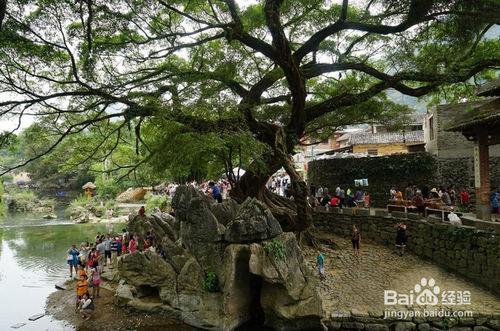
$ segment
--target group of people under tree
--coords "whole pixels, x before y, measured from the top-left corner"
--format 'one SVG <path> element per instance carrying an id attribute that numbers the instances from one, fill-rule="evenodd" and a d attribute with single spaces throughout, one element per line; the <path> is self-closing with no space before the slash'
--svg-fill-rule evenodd
<path id="1" fill-rule="evenodd" d="M 346 190 L 340 186 L 337 186 L 334 192 L 330 193 L 328 187 L 317 186 L 312 182 L 309 187 L 309 198 L 308 200 L 311 207 L 321 206 L 324 207 L 336 207 L 340 208 L 347 207 L 363 207 L 368 208 L 370 203 L 370 195 L 359 187 L 355 190 L 348 186 Z"/>

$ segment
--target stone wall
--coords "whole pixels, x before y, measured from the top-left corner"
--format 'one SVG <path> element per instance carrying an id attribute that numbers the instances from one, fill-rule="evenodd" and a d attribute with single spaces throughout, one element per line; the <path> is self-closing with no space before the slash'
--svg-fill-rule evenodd
<path id="1" fill-rule="evenodd" d="M 463 158 L 437 158 L 438 173 L 436 177 L 439 179 L 439 183 L 446 186 L 450 185 L 454 185 L 454 187 L 458 188 L 462 186 L 466 186 L 473 189 L 475 185 L 474 180 L 474 168 L 473 159 L 465 157 Z M 500 157 L 490 157 L 490 185 L 493 187 L 500 187 Z"/>
<path id="2" fill-rule="evenodd" d="M 369 187 L 365 189 L 370 193 L 372 206 L 385 207 L 389 197 L 389 190 L 393 186 L 403 189 L 409 182 L 418 186 L 426 185 L 430 188 L 435 187 L 453 185 L 457 190 L 463 186 L 474 188 L 474 172 L 473 159 L 468 157 L 456 158 L 447 158 L 437 157 L 427 153 L 416 153 L 412 154 L 404 154 L 376 157 L 333 159 L 318 160 L 309 162 L 308 167 L 308 181 L 318 186 L 325 186 L 332 190 L 339 185 L 343 187 L 354 187 L 354 179 L 369 178 Z M 490 179 L 492 187 L 500 187 L 500 157 L 490 157 Z"/>
<path id="3" fill-rule="evenodd" d="M 409 237 L 407 249 L 418 256 L 463 276 L 495 292 L 500 294 L 500 236 L 491 231 L 480 230 L 469 226 L 455 226 L 445 223 L 438 223 L 422 219 L 415 215 L 407 214 L 416 219 L 404 219 Z M 392 217 L 351 215 L 332 212 L 314 212 L 314 225 L 322 230 L 349 237 L 352 225 L 356 224 L 362 233 L 363 237 L 393 248 L 396 233 L 394 225 L 403 219 Z"/>
<path id="4" fill-rule="evenodd" d="M 330 320 L 325 321 L 325 326 L 330 330 L 355 330 L 378 331 L 388 331 L 393 330 L 397 331 L 428 330 L 473 331 L 488 331 L 500 329 L 500 316 L 478 315 L 473 317 L 455 318 L 445 318 L 434 316 L 430 317 L 414 316 L 405 317 L 401 319 L 389 318 L 382 318 L 382 312 L 371 312 L 368 314 L 354 311 L 346 312 L 339 312 L 334 313 Z"/>
<path id="5" fill-rule="evenodd" d="M 473 157 L 473 149 L 474 143 L 468 140 L 459 132 L 451 132 L 443 130 L 452 123 L 464 113 L 473 107 L 480 106 L 492 101 L 489 99 L 484 99 L 473 102 L 460 103 L 441 105 L 428 110 L 424 126 L 424 138 L 426 145 L 426 151 L 441 158 L 452 158 Z M 496 157 L 500 157 L 500 145 L 490 146 L 490 156 Z M 430 134 L 429 119 L 433 117 L 434 139 L 430 139 Z"/>

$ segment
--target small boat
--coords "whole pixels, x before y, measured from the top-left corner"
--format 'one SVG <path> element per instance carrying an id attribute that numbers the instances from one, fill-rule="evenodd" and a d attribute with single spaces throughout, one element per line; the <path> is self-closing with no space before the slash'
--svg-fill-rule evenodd
<path id="1" fill-rule="evenodd" d="M 24 326 L 25 325 L 27 324 L 25 323 L 18 323 L 13 325 L 12 324 L 11 328 L 16 329 L 18 329 Z"/>
<path id="2" fill-rule="evenodd" d="M 55 286 L 56 289 L 63 290 L 67 290 L 67 288 L 64 282 L 59 282 L 61 283 L 56 283 Z"/>
<path id="3" fill-rule="evenodd" d="M 31 320 L 29 321 L 35 321 L 43 317 L 44 315 L 45 317 L 45 313 L 41 313 L 39 314 L 33 315 L 27 319 Z"/>

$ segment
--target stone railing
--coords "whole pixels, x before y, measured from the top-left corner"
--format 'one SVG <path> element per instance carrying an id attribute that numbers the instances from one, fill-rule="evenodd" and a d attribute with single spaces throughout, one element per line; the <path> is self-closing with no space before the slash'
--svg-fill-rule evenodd
<path id="1" fill-rule="evenodd" d="M 383 210 L 377 210 L 373 216 L 368 209 L 345 209 L 341 214 L 337 210 L 325 211 L 315 211 L 314 216 L 314 224 L 317 228 L 346 237 L 349 236 L 353 223 L 357 226 L 364 238 L 393 248 L 396 234 L 395 223 L 404 222 L 407 226 L 407 233 L 409 237 L 407 245 L 408 250 L 419 257 L 430 260 L 436 264 L 463 276 L 495 292 L 500 294 L 500 234 L 490 230 L 482 230 L 475 227 L 463 225 L 452 225 L 448 223 L 436 222 L 431 219 L 422 219 L 420 215 L 395 212 L 389 214 Z"/>

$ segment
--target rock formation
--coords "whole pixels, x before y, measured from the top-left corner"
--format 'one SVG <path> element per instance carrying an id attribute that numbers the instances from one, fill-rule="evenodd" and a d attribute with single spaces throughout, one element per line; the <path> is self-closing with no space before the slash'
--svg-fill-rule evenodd
<path id="1" fill-rule="evenodd" d="M 264 205 L 256 199 L 248 199 L 240 205 L 233 201 L 216 204 L 210 199 L 192 187 L 180 186 L 172 202 L 176 212 L 176 219 L 167 214 L 158 213 L 148 216 L 138 216 L 129 221 L 129 232 L 144 238 L 147 231 L 152 231 L 156 237 L 157 243 L 165 252 L 164 257 L 153 251 L 139 252 L 125 255 L 118 260 L 118 275 L 120 279 L 116 294 L 117 303 L 137 309 L 163 313 L 197 327 L 216 330 L 232 330 L 247 322 L 262 323 L 276 329 L 323 329 L 321 321 L 323 314 L 322 303 L 316 288 L 315 279 L 305 265 L 301 251 L 293 234 L 283 232 L 278 222 Z"/>

